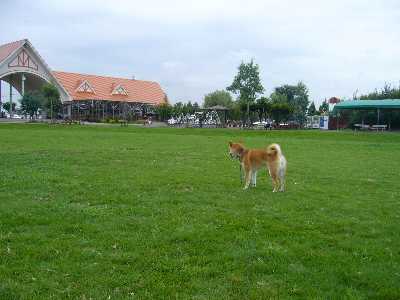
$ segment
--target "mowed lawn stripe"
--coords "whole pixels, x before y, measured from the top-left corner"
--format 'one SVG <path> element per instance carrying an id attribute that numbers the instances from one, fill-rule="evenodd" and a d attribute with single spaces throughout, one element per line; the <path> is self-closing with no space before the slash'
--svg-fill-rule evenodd
<path id="1" fill-rule="evenodd" d="M 0 125 L 2 140 L 0 170 L 0 299 L 47 299 L 51 298 L 96 299 L 188 299 L 232 299 L 299 298 L 399 299 L 400 295 L 399 234 L 400 217 L 399 202 L 400 135 L 393 133 L 370 133 L 299 131 L 255 131 L 195 129 L 27 125 Z M 287 193 L 272 193 L 272 186 L 265 170 L 259 171 L 257 188 L 243 191 L 240 184 L 238 163 L 228 157 L 227 142 L 242 140 L 249 147 L 263 147 L 273 142 L 279 142 L 288 161 Z"/>

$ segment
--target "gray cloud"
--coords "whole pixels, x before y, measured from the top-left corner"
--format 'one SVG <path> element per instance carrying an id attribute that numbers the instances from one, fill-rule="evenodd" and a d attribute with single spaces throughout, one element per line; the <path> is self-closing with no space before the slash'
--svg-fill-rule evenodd
<path id="1" fill-rule="evenodd" d="M 399 79 L 400 62 L 397 57 L 400 52 L 400 38 L 399 31 L 400 3 L 390 0 L 376 1 L 346 0 L 330 1 L 306 0 L 302 1 L 277 0 L 229 1 L 225 0 L 185 1 L 174 0 L 166 1 L 96 1 L 1 1 L 0 24 L 2 31 L 0 44 L 25 37 L 29 39 L 53 69 L 127 77 L 134 75 L 138 78 L 159 81 L 173 102 L 184 100 L 201 101 L 204 95 L 216 89 L 222 89 L 231 83 L 240 61 L 254 58 L 260 66 L 263 83 L 269 94 L 276 85 L 304 81 L 310 89 L 311 98 L 318 103 L 330 96 L 350 97 L 357 88 L 362 92 L 367 92 L 388 82 L 397 83 Z"/>

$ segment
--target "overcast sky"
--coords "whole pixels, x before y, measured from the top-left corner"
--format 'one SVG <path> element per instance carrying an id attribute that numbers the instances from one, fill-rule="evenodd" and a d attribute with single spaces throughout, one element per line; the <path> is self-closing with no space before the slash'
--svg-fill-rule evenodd
<path id="1" fill-rule="evenodd" d="M 0 0 L 0 44 L 24 38 L 28 38 L 53 70 L 57 70 L 126 77 L 134 75 L 138 79 L 158 81 L 173 102 L 188 100 L 202 102 L 204 95 L 217 89 L 223 89 L 231 83 L 241 61 L 248 61 L 252 58 L 260 65 L 262 81 L 268 95 L 278 84 L 296 84 L 301 79 L 310 89 L 310 99 L 317 103 L 332 96 L 351 97 L 357 88 L 360 94 L 371 91 L 387 82 L 398 86 L 400 78 L 400 0 L 305 0 L 257 0 L 253 1 L 219 0 L 182 0 L 110 1 L 102 0 L 34 1 Z"/>

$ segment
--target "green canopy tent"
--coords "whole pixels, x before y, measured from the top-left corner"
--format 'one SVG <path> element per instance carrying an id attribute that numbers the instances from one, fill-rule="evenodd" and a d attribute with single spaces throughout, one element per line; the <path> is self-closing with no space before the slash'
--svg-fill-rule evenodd
<path id="1" fill-rule="evenodd" d="M 372 110 L 376 111 L 377 115 L 377 125 L 380 125 L 380 114 L 382 110 L 400 110 L 400 99 L 385 99 L 381 100 L 356 100 L 344 101 L 339 103 L 334 106 L 333 113 L 336 116 L 340 110 L 356 110 L 361 111 Z M 389 126 L 390 129 L 390 123 Z"/>

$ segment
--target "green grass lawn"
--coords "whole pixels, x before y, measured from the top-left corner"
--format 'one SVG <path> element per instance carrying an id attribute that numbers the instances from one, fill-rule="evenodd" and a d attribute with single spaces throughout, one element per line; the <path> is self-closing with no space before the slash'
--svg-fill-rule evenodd
<path id="1" fill-rule="evenodd" d="M 0 299 L 269 299 L 400 299 L 400 134 L 300 131 L 255 131 L 102 127 L 25 125 L 3 125 L 0 132 Z M 248 147 L 263 147 L 272 142 L 280 143 L 288 161 L 287 193 L 272 193 L 271 183 L 265 171 L 259 174 L 257 188 L 243 191 L 240 184 L 238 163 L 228 158 L 228 140 L 243 140 Z"/>

